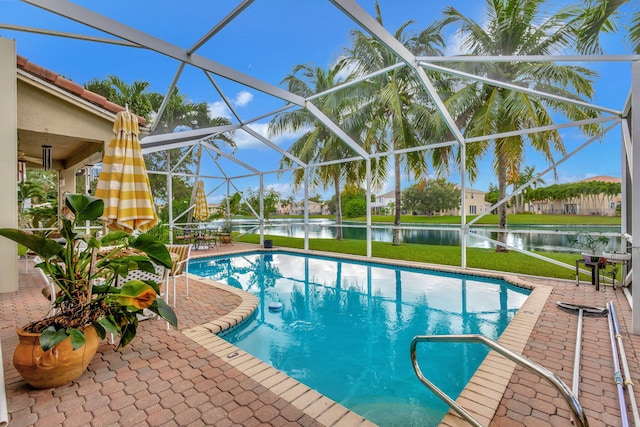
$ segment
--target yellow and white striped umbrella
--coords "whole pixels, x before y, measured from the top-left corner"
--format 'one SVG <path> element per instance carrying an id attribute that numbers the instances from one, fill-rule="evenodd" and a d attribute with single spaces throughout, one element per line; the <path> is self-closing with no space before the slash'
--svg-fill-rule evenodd
<path id="1" fill-rule="evenodd" d="M 197 184 L 195 199 L 195 205 L 193 213 L 193 219 L 200 221 L 206 221 L 209 217 L 208 203 L 207 202 L 203 181 L 198 181 Z"/>
<path id="2" fill-rule="evenodd" d="M 95 196 L 103 199 L 105 205 L 103 219 L 111 230 L 139 231 L 145 231 L 153 227 L 158 221 L 154 205 L 149 181 L 138 137 L 139 130 L 137 116 L 127 111 L 121 111 L 116 116 L 113 129 L 115 135 L 104 151 L 103 162 Z"/>

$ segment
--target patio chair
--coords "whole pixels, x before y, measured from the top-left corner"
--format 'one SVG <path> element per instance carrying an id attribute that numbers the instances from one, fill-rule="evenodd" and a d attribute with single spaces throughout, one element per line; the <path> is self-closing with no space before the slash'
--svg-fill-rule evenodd
<path id="1" fill-rule="evenodd" d="M 193 231 L 193 230 L 188 229 L 176 228 L 174 230 L 174 240 L 175 240 L 183 244 L 194 243 L 195 235 Z"/>
<path id="2" fill-rule="evenodd" d="M 155 281 L 161 289 L 161 294 L 164 298 L 165 302 L 168 303 L 168 276 L 169 270 L 165 267 L 161 265 L 153 263 L 155 271 L 154 273 L 141 270 L 129 270 L 128 274 L 124 277 L 118 276 L 115 281 L 115 286 L 120 287 L 129 281 L 134 280 L 143 280 L 141 281 L 150 280 Z M 164 282 L 164 290 L 162 285 Z"/>
<path id="3" fill-rule="evenodd" d="M 219 250 L 217 242 L 217 237 L 214 230 L 212 229 L 206 229 L 203 234 L 202 239 L 209 250 L 212 246 Z"/>
<path id="4" fill-rule="evenodd" d="M 164 266 L 153 263 L 155 271 L 154 273 L 141 270 L 129 270 L 129 271 L 126 277 L 118 276 L 115 281 L 115 286 L 120 287 L 131 280 L 151 280 L 156 282 L 160 288 L 163 299 L 168 305 L 168 284 L 169 270 Z M 144 308 L 142 316 L 138 315 L 138 320 L 146 320 L 156 315 L 154 313 Z M 169 330 L 170 325 L 166 321 L 166 329 Z M 111 337 L 111 343 L 113 343 L 113 337 Z"/>
<path id="5" fill-rule="evenodd" d="M 155 271 L 153 273 L 141 270 L 129 270 L 127 275 L 123 277 L 119 275 L 117 275 L 112 286 L 120 287 L 131 280 L 151 280 L 157 283 L 159 287 L 164 300 L 168 304 L 168 283 L 169 271 L 166 267 L 152 262 Z M 99 256 L 109 254 L 114 248 L 114 246 L 104 246 L 98 250 Z M 128 249 L 124 251 L 127 255 L 138 254 L 135 250 Z"/>
<path id="6" fill-rule="evenodd" d="M 173 281 L 173 307 L 176 307 L 176 278 L 181 276 L 185 277 L 186 287 L 186 298 L 188 299 L 189 288 L 188 267 L 192 245 L 188 244 L 189 245 L 166 245 L 169 252 L 177 255 L 173 262 L 173 266 L 169 272 L 169 277 L 171 277 Z"/>

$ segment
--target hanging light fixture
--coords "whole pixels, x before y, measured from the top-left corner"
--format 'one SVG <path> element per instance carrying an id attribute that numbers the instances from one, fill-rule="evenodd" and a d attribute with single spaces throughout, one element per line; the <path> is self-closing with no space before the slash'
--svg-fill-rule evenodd
<path id="1" fill-rule="evenodd" d="M 52 146 L 50 145 L 42 145 L 42 166 L 44 170 L 50 170 L 52 167 Z"/>
<path id="2" fill-rule="evenodd" d="M 26 161 L 24 160 L 18 160 L 18 182 L 22 184 L 26 181 Z"/>
<path id="3" fill-rule="evenodd" d="M 41 146 L 42 150 L 42 166 L 44 170 L 50 170 L 52 167 L 52 146 L 48 142 L 48 128 L 45 128 L 45 138 L 44 145 Z"/>

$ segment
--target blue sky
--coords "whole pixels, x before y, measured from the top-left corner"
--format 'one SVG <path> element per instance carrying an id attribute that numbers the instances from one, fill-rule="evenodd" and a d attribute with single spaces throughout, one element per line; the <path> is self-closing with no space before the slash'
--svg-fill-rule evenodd
<path id="1" fill-rule="evenodd" d="M 350 39 L 349 32 L 357 26 L 333 7 L 330 2 L 321 0 L 258 0 L 197 52 L 218 62 L 277 86 L 296 64 L 311 64 L 327 68 L 339 58 Z M 150 90 L 165 93 L 178 67 L 178 62 L 149 51 L 0 29 L 0 36 L 17 39 L 17 52 L 32 61 L 81 84 L 91 79 L 117 75 L 129 83 L 138 80 L 150 82 Z M 211 2 L 206 0 L 141 2 L 135 7 L 123 0 L 104 2 L 84 0 L 76 3 L 182 47 L 189 47 L 236 6 L 236 2 Z M 441 16 L 441 10 L 450 5 L 481 22 L 485 2 L 475 1 L 380 0 L 385 27 L 393 33 L 399 25 L 409 20 L 416 21 L 409 29 L 416 32 Z M 598 175 L 620 176 L 620 134 L 617 130 L 565 163 L 558 170 L 558 182 L 570 182 Z M 0 0 L 0 23 L 17 25 L 99 36 L 106 36 L 100 32 L 16 0 Z M 621 110 L 630 87 L 630 64 L 626 63 L 586 64 L 597 70 L 601 75 L 595 83 L 597 104 Z M 281 107 L 284 102 L 218 77 L 217 81 L 244 121 Z M 231 116 L 203 72 L 187 66 L 178 83 L 179 90 L 194 102 L 207 102 L 215 115 Z M 237 137 L 239 148 L 236 157 L 263 170 L 276 170 L 280 155 L 238 132 Z M 491 166 L 491 158 L 482 162 L 481 175 L 472 187 L 484 190 L 497 181 Z M 614 54 L 631 53 L 620 34 L 604 38 L 605 53 Z M 265 175 L 265 184 L 274 187 L 286 197 L 292 194 L 289 176 Z M 562 132 L 568 152 L 586 139 L 577 130 Z M 212 203 L 222 198 L 223 190 L 212 191 L 219 185 L 220 180 L 210 179 L 205 181 Z M 536 153 L 528 153 L 524 163 L 542 171 L 548 166 Z M 450 31 L 447 35 L 448 53 L 458 53 L 459 37 Z M 238 188 L 257 187 L 258 179 L 248 178 L 235 181 Z M 203 165 L 204 173 L 221 176 L 216 167 L 208 158 Z M 231 175 L 247 173 L 226 162 L 222 162 L 226 172 Z M 251 126 L 258 132 L 265 133 L 269 117 Z M 360 0 L 359 4 L 373 15 L 374 0 Z M 291 142 L 291 138 L 280 137 L 274 141 L 286 149 Z M 554 183 L 553 174 L 543 177 L 548 185 Z M 379 193 L 392 189 L 390 181 Z M 459 179 L 455 174 L 448 178 L 455 182 Z M 629 5 L 626 10 L 634 10 L 638 5 Z M 330 191 L 318 190 L 329 198 Z M 565 4 L 561 0 L 550 5 Z"/>

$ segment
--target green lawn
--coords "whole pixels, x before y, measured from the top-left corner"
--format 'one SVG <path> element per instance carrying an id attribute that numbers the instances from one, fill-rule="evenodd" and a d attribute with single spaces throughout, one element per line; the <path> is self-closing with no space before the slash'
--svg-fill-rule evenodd
<path id="1" fill-rule="evenodd" d="M 491 249 L 467 248 L 467 267 L 565 279 L 574 279 L 574 271 L 513 251 L 498 253 Z M 422 262 L 456 266 L 461 266 L 461 250 L 459 246 L 424 245 L 404 243 L 399 246 L 394 246 L 386 242 L 372 242 L 372 252 L 374 257 Z M 564 215 L 508 214 L 508 225 L 599 225 L 620 226 L 621 217 Z M 366 242 L 361 240 L 347 240 L 339 241 L 328 239 L 309 239 L 309 247 L 313 250 L 360 255 L 366 255 Z M 402 223 L 441 224 L 460 225 L 460 216 L 418 216 L 404 215 L 401 219 Z M 303 239 L 278 236 L 267 236 L 274 242 L 274 246 L 297 248 L 303 248 Z M 549 252 L 535 252 L 538 254 L 574 266 L 579 255 Z M 498 215 L 486 215 L 477 224 L 490 225 L 498 225 Z M 372 223 L 393 223 L 393 216 L 372 216 Z M 259 235 L 248 235 L 238 240 L 251 243 L 259 243 Z M 346 219 L 352 221 L 366 221 L 365 217 Z M 467 216 L 468 222 L 476 216 Z M 588 280 L 586 275 L 581 279 Z M 293 218 L 286 216 L 280 218 Z"/>
<path id="2" fill-rule="evenodd" d="M 467 248 L 467 267 L 556 278 L 569 279 L 574 279 L 574 270 L 565 268 L 513 251 L 505 253 L 498 253 L 491 249 Z M 372 242 L 372 255 L 375 257 L 413 261 L 455 266 L 461 266 L 461 248 L 457 246 L 424 245 L 404 243 L 398 246 L 393 246 L 387 242 Z M 314 250 L 347 254 L 366 255 L 366 242 L 361 240 L 347 240 L 339 241 L 328 239 L 309 239 L 309 249 Z M 265 236 L 265 238 L 273 240 L 274 247 L 296 248 L 303 249 L 304 239 L 279 236 Z M 536 253 L 574 266 L 576 259 L 581 256 L 574 254 L 538 252 Z M 243 242 L 259 244 L 259 235 L 246 235 L 236 240 Z M 589 280 L 589 276 L 584 275 L 581 280 Z"/>

